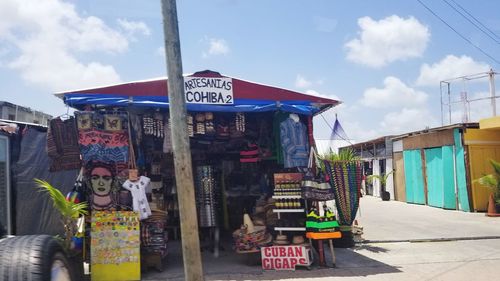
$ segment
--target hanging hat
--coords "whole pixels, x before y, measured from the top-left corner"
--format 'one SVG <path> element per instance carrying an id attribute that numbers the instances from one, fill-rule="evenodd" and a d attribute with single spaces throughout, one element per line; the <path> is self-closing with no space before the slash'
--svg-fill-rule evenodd
<path id="1" fill-rule="evenodd" d="M 246 226 L 247 232 L 250 233 L 254 232 L 255 230 L 254 225 L 250 217 L 246 212 L 243 217 L 243 225 Z"/>

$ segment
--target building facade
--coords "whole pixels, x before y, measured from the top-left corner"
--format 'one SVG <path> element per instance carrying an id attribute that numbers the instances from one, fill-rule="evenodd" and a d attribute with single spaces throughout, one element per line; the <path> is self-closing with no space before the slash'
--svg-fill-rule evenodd
<path id="1" fill-rule="evenodd" d="M 47 126 L 49 121 L 52 117 L 51 115 L 26 107 L 18 105 L 4 101 L 0 101 L 0 119 L 21 122 L 36 124 Z"/>

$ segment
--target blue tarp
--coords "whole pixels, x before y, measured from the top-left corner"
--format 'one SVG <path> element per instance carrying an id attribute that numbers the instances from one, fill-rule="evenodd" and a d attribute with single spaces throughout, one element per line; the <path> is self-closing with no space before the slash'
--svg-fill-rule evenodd
<path id="1" fill-rule="evenodd" d="M 197 104 L 187 103 L 187 111 L 236 112 L 259 112 L 276 111 L 278 110 L 300 114 L 309 115 L 313 115 L 323 109 L 324 105 L 313 104 L 309 101 L 294 101 L 288 100 L 284 101 L 266 100 L 240 99 L 234 99 L 234 104 L 230 105 L 221 105 Z M 127 96 L 104 94 L 64 94 L 64 103 L 74 108 L 83 109 L 85 105 L 93 105 L 110 106 L 125 107 L 132 106 L 147 107 L 168 108 L 169 105 L 167 96 L 137 96 L 131 97 Z"/>

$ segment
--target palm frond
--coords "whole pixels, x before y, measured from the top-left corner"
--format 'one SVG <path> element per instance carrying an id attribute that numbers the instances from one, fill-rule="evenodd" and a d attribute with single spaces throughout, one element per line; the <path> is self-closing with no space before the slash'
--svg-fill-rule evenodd
<path id="1" fill-rule="evenodd" d="M 497 175 L 489 174 L 487 175 L 486 175 L 473 181 L 485 186 L 493 188 L 497 188 L 498 184 L 499 184 L 498 179 L 496 176 Z"/>
<path id="2" fill-rule="evenodd" d="M 87 205 L 85 202 L 77 203 L 72 202 L 67 200 L 60 190 L 54 187 L 46 181 L 39 179 L 34 179 L 40 189 L 40 191 L 48 193 L 53 202 L 54 207 L 58 210 L 63 217 L 77 218 L 81 215 L 85 215 L 88 213 L 86 209 Z"/>
<path id="3" fill-rule="evenodd" d="M 382 177 L 379 175 L 369 175 L 366 177 L 366 181 L 371 184 L 372 184 L 375 179 L 380 180 L 378 181 L 382 181 Z"/>
<path id="4" fill-rule="evenodd" d="M 496 160 L 490 159 L 490 164 L 491 162 L 492 166 L 494 169 L 497 176 L 500 176 L 500 163 L 495 161 Z"/>

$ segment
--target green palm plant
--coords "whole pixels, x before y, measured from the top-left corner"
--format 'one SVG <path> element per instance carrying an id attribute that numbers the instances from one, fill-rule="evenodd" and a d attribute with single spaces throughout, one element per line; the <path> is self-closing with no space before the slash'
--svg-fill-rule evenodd
<path id="1" fill-rule="evenodd" d="M 367 182 L 371 184 L 372 184 L 375 179 L 376 179 L 380 182 L 381 186 L 381 196 L 383 201 L 387 201 L 390 200 L 390 196 L 389 192 L 386 191 L 386 184 L 390 175 L 394 172 L 392 171 L 388 172 L 390 173 L 383 173 L 379 175 L 368 175 L 366 179 Z"/>
<path id="2" fill-rule="evenodd" d="M 77 221 L 80 216 L 88 214 L 87 208 L 88 206 L 86 202 L 76 203 L 70 200 L 66 200 L 66 197 L 62 194 L 60 190 L 54 187 L 46 181 L 34 178 L 34 180 L 41 192 L 47 192 L 52 200 L 54 206 L 61 216 L 61 220 L 64 228 L 65 236 L 63 240 L 63 245 L 66 250 L 70 249 L 72 238 L 77 232 Z"/>
<path id="3" fill-rule="evenodd" d="M 390 173 L 383 173 L 379 175 L 368 175 L 366 178 L 367 182 L 371 184 L 372 184 L 375 179 L 379 180 L 380 183 L 384 188 L 386 184 L 390 175 L 394 172 L 392 171 L 388 172 Z"/>
<path id="4" fill-rule="evenodd" d="M 360 160 L 360 157 L 356 156 L 355 152 L 352 148 L 348 148 L 346 149 L 341 149 L 339 153 L 335 153 L 334 151 L 330 149 L 328 153 L 322 154 L 320 158 L 331 162 L 336 161 L 355 161 Z"/>
<path id="5" fill-rule="evenodd" d="M 494 202 L 495 200 L 495 205 L 500 205 L 500 162 L 498 162 L 490 158 L 490 162 L 494 170 L 494 173 L 485 175 L 484 176 L 473 181 L 485 186 L 489 187 L 493 192 Z"/>

